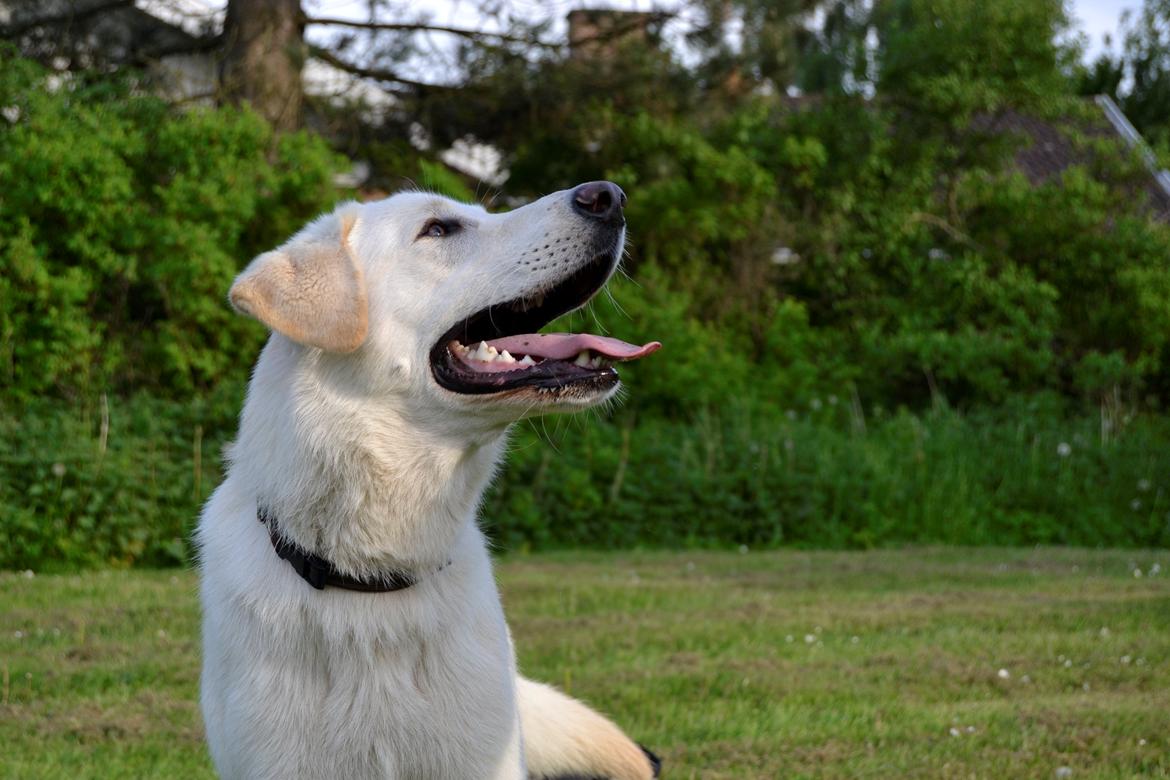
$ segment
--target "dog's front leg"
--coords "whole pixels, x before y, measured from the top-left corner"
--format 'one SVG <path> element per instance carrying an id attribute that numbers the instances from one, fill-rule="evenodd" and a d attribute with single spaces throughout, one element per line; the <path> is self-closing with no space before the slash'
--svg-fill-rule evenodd
<path id="1" fill-rule="evenodd" d="M 528 776 L 525 769 L 523 752 L 521 740 L 519 716 L 517 716 L 507 741 L 507 745 L 491 775 L 491 780 L 526 780 Z"/>
<path id="2" fill-rule="evenodd" d="M 659 774 L 656 762 L 612 722 L 583 704 L 549 686 L 517 676 L 517 696 L 528 776 L 534 780 L 554 780 L 558 778 L 595 778 L 599 780 L 651 780 Z"/>

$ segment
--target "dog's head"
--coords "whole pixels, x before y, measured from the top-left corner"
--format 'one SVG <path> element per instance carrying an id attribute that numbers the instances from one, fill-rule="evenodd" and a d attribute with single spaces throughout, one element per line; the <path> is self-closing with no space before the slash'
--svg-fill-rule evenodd
<path id="1" fill-rule="evenodd" d="M 625 234 L 624 193 L 611 182 L 593 182 L 547 196 L 514 211 L 498 214 L 428 193 L 404 193 L 374 203 L 344 205 L 307 226 L 282 247 L 257 257 L 234 282 L 229 296 L 233 305 L 296 343 L 322 351 L 328 361 L 349 363 L 350 386 L 369 393 L 408 393 L 464 414 L 470 411 L 494 419 L 515 419 L 527 413 L 582 408 L 606 400 L 620 383 L 613 363 L 639 358 L 659 348 L 657 341 L 639 347 L 611 338 L 585 334 L 539 334 L 538 330 L 560 315 L 582 306 L 605 284 L 620 260 Z"/>

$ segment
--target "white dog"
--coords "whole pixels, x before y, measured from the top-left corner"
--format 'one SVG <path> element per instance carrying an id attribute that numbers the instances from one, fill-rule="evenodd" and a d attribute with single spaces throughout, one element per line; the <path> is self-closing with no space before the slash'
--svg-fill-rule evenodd
<path id="1" fill-rule="evenodd" d="M 556 316 L 583 305 L 605 283 L 618 262 L 624 242 L 623 192 L 611 183 L 595 181 L 499 216 L 431 194 L 411 193 L 368 204 L 347 204 L 313 222 L 281 248 L 257 257 L 233 284 L 230 302 L 274 330 L 253 372 L 227 477 L 204 508 L 198 532 L 203 610 L 202 710 L 211 754 L 219 773 L 226 778 L 464 780 L 580 777 L 640 780 L 657 776 L 657 762 L 602 716 L 555 690 L 519 677 L 488 554 L 475 518 L 480 497 L 502 456 L 508 425 L 527 415 L 587 408 L 611 398 L 619 383 L 611 362 L 638 358 L 656 349 L 591 335 L 535 333 Z"/>

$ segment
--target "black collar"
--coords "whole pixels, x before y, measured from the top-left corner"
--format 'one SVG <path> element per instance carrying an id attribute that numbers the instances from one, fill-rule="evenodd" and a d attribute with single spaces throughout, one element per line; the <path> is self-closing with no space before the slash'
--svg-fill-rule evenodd
<path id="1" fill-rule="evenodd" d="M 270 540 L 277 555 L 288 562 L 300 577 L 317 590 L 322 590 L 327 586 L 362 592 L 381 593 L 405 590 L 418 581 L 412 576 L 403 572 L 391 571 L 382 573 L 377 579 L 362 580 L 340 573 L 331 562 L 315 554 L 304 550 L 280 534 L 276 518 L 268 514 L 264 508 L 257 507 L 257 519 L 268 527 Z"/>

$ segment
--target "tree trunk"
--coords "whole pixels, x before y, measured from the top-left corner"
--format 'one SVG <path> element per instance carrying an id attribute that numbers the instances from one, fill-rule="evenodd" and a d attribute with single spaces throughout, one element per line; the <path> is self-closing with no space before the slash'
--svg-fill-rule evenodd
<path id="1" fill-rule="evenodd" d="M 292 131 L 300 126 L 303 95 L 301 73 L 306 56 L 300 0 L 228 0 L 224 27 L 224 46 L 220 81 L 223 98 L 228 102 L 249 104 L 279 131 Z"/>

